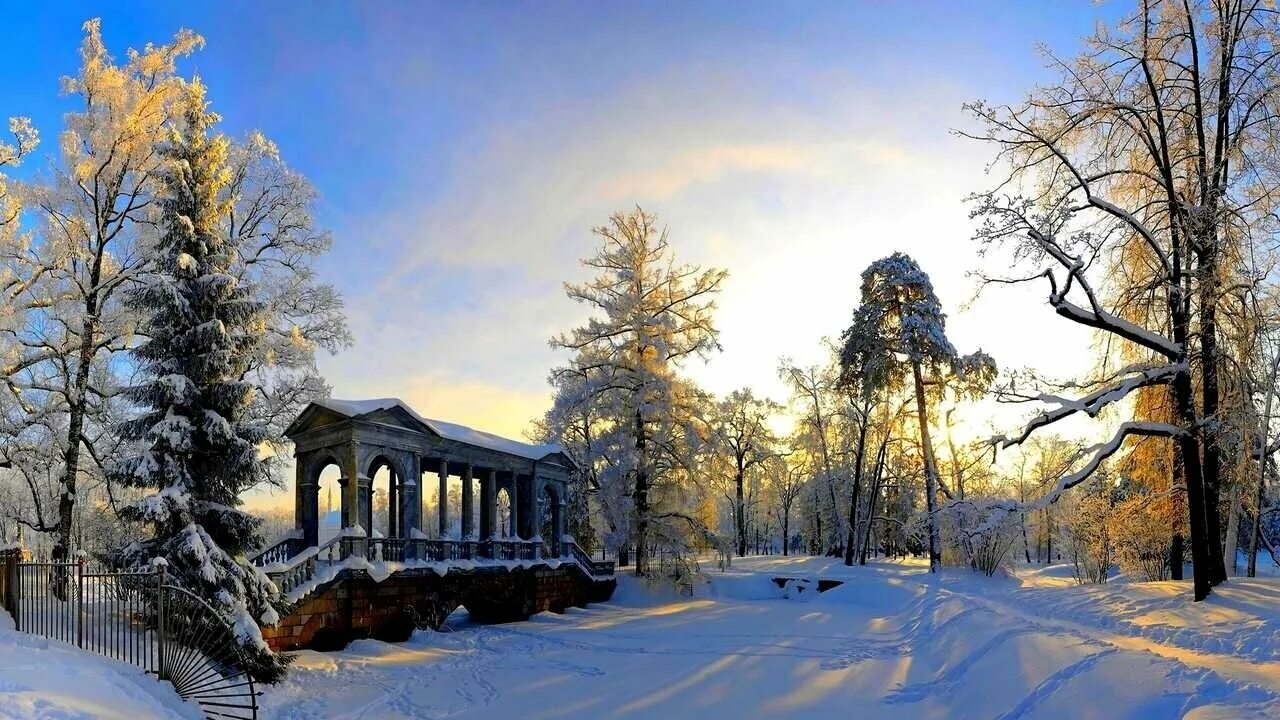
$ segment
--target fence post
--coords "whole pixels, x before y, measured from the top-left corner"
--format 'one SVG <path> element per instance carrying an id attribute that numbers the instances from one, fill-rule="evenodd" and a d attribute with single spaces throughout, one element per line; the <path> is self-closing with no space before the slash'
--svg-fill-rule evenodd
<path id="1" fill-rule="evenodd" d="M 168 673 L 165 656 L 166 646 L 166 615 L 164 585 L 166 569 L 164 564 L 158 564 L 157 573 L 156 601 L 158 664 L 157 673 L 160 680 L 168 680 Z"/>
<path id="2" fill-rule="evenodd" d="M 83 588 L 85 559 L 83 555 L 77 557 L 77 566 L 76 587 L 75 589 L 76 597 L 77 647 L 83 648 L 84 624 L 84 614 L 83 607 L 84 601 L 83 594 Z"/>

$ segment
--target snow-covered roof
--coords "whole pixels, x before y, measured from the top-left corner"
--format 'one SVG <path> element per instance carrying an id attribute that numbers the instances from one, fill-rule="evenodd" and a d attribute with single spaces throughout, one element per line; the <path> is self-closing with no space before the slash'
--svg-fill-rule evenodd
<path id="1" fill-rule="evenodd" d="M 399 398 L 381 398 L 366 400 L 349 400 L 331 399 L 317 400 L 314 404 L 349 417 L 354 417 L 398 407 L 442 437 L 446 439 L 534 460 L 538 460 L 548 455 L 561 452 L 561 448 L 555 444 L 532 444 L 506 438 L 459 424 L 428 418 L 420 414 Z"/>

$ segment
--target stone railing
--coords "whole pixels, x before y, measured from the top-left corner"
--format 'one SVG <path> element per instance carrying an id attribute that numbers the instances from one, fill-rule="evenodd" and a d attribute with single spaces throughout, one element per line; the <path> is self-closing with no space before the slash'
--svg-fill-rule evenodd
<path id="1" fill-rule="evenodd" d="M 615 564 L 610 561 L 595 561 L 575 542 L 565 540 L 560 544 L 569 551 L 565 554 L 571 558 L 585 571 L 593 577 L 612 577 L 615 573 Z"/>
<path id="2" fill-rule="evenodd" d="M 366 538 L 361 532 L 351 531 L 334 537 L 319 547 L 303 548 L 283 559 L 266 560 L 279 557 L 302 541 L 295 538 L 286 538 L 252 559 L 272 580 L 282 594 L 287 594 L 315 578 L 319 567 L 333 565 L 351 558 L 358 558 L 371 562 L 414 562 L 445 563 L 465 561 L 483 563 L 487 561 L 506 562 L 524 562 L 544 559 L 542 541 L 517 539 L 466 540 L 415 538 Z M 567 539 L 559 543 L 563 554 L 560 560 L 571 560 L 592 578 L 601 579 L 614 576 L 614 563 L 593 560 L 575 543 Z"/>
<path id="3" fill-rule="evenodd" d="M 472 540 L 409 538 L 368 538 L 346 537 L 341 540 L 340 558 L 362 557 L 370 561 L 397 562 L 413 561 L 436 562 L 495 560 L 504 561 L 528 561 L 542 558 L 541 543 L 535 540 Z"/>
<path id="4" fill-rule="evenodd" d="M 249 558 L 250 562 L 255 566 L 260 568 L 270 565 L 286 562 L 305 550 L 303 546 L 303 535 L 301 530 L 295 530 L 286 535 L 275 543 L 271 545 Z"/>

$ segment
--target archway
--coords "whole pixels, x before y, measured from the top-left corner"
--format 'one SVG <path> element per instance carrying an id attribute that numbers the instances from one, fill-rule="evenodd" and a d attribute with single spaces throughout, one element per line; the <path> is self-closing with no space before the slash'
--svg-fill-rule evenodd
<path id="1" fill-rule="evenodd" d="M 494 535 L 499 538 L 510 538 L 514 536 L 513 528 L 511 526 L 511 505 L 510 496 L 506 488 L 500 488 L 497 493 L 496 504 L 496 512 L 497 526 L 495 529 Z"/>
<path id="2" fill-rule="evenodd" d="M 369 517 L 362 524 L 366 525 L 370 537 L 394 538 L 403 536 L 403 496 L 401 478 L 393 463 L 383 455 L 378 455 L 369 464 L 367 475 L 370 479 L 370 501 L 368 507 Z"/>
<path id="3" fill-rule="evenodd" d="M 545 484 L 537 497 L 539 516 L 541 520 L 541 526 L 538 530 L 544 549 L 544 554 L 550 557 L 558 557 L 560 553 L 562 540 L 559 528 L 563 527 L 562 508 L 557 490 L 552 484 Z"/>
<path id="4" fill-rule="evenodd" d="M 317 498 L 318 510 L 317 545 L 322 545 L 339 534 L 343 526 L 342 515 L 342 487 L 341 482 L 342 472 L 336 461 L 331 460 L 324 464 L 317 476 Z"/>

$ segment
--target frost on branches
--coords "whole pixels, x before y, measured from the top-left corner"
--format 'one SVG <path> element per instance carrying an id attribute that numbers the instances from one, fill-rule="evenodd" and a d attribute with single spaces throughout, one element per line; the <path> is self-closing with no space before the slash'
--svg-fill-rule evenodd
<path id="1" fill-rule="evenodd" d="M 266 479 L 266 466 L 257 456 L 266 431 L 263 425 L 245 420 L 255 389 L 242 379 L 252 363 L 263 334 L 263 309 L 249 286 L 234 276 L 237 247 L 221 229 L 228 202 L 223 191 L 230 180 L 227 139 L 209 132 L 217 117 L 207 109 L 203 85 L 197 80 L 184 86 L 178 121 L 163 152 L 165 160 L 161 197 L 162 233 L 156 248 L 156 271 L 128 300 L 140 314 L 143 342 L 133 352 L 147 378 L 127 389 L 127 397 L 144 411 L 121 427 L 122 436 L 135 443 L 135 452 L 113 466 L 112 473 L 124 485 L 155 491 L 122 511 L 125 517 L 150 527 L 151 537 L 123 548 L 120 560 L 133 567 L 161 558 L 166 561 L 172 580 L 202 596 L 228 620 L 256 678 L 269 682 L 282 677 L 287 661 L 269 652 L 257 624 L 277 622 L 278 593 L 268 579 L 245 560 L 245 551 L 260 544 L 259 520 L 237 509 L 240 493 Z"/>
<path id="2" fill-rule="evenodd" d="M 841 362 L 846 374 L 856 372 L 862 385 L 876 392 L 901 387 L 910 379 L 914 395 L 926 486 L 928 541 L 931 573 L 940 567 L 942 545 L 937 517 L 939 489 L 950 498 L 951 493 L 943 486 L 931 442 L 926 387 L 941 388 L 951 384 L 953 390 L 972 395 L 981 393 L 997 374 L 994 360 L 982 350 L 961 358 L 945 335 L 945 317 L 928 276 L 910 256 L 899 252 L 871 263 L 862 273 L 861 298 L 850 327 L 845 331 Z"/>
<path id="3" fill-rule="evenodd" d="M 682 553 L 706 529 L 688 510 L 693 479 L 688 458 L 704 441 L 695 425 L 693 408 L 703 400 L 699 391 L 678 374 L 684 359 L 717 349 L 713 298 L 726 274 L 721 270 L 675 265 L 665 231 L 658 231 L 655 217 L 637 208 L 633 213 L 614 213 L 608 225 L 593 229 L 603 244 L 597 254 L 583 262 L 599 274 L 585 284 L 567 286 L 568 296 L 590 307 L 595 314 L 586 324 L 552 340 L 552 345 L 572 352 L 569 366 L 554 370 L 550 381 L 557 387 L 556 406 L 547 418 L 549 432 L 578 458 L 586 458 L 581 466 L 595 489 L 608 527 L 606 540 L 626 563 L 626 548 L 634 545 L 636 574 L 648 573 L 650 546 Z"/>

